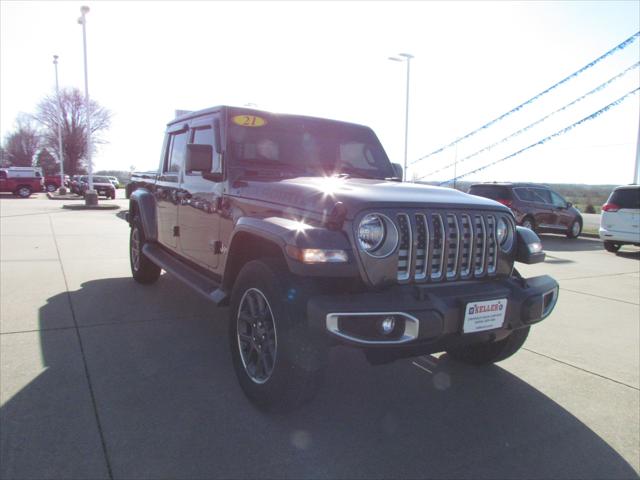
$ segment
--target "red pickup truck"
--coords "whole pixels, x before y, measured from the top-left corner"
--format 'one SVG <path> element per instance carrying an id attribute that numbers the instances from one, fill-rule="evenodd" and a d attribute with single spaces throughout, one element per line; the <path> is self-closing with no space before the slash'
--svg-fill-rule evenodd
<path id="1" fill-rule="evenodd" d="M 61 187 L 60 176 L 59 174 L 55 175 L 45 175 L 44 180 L 44 187 L 47 192 L 54 192 Z M 64 175 L 64 180 L 65 186 L 68 186 L 69 179 L 69 175 Z"/>
<path id="2" fill-rule="evenodd" d="M 5 193 L 11 193 L 22 198 L 27 198 L 34 192 L 39 192 L 43 190 L 44 183 L 42 176 L 35 174 L 23 175 L 27 172 L 16 172 L 11 169 L 0 169 L 0 192 Z"/>

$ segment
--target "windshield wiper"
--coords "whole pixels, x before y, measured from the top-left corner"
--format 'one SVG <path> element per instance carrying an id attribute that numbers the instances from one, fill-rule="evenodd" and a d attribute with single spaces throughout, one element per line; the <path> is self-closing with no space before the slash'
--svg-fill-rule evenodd
<path id="1" fill-rule="evenodd" d="M 333 174 L 333 176 L 341 178 L 355 178 L 376 179 L 381 179 L 378 177 L 363 173 L 357 169 L 347 168 L 343 168 L 338 172 Z"/>
<path id="2" fill-rule="evenodd" d="M 237 166 L 241 168 L 246 175 L 251 176 L 260 176 L 280 178 L 284 178 L 301 176 L 309 173 L 307 169 L 302 166 L 280 161 L 267 159 L 261 160 L 254 159 L 256 160 L 245 160 L 238 162 Z"/>

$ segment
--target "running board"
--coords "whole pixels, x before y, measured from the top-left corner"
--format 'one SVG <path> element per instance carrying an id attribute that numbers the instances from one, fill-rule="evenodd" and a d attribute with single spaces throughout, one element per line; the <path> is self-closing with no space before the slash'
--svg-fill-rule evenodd
<path id="1" fill-rule="evenodd" d="M 143 246 L 143 254 L 151 261 L 193 289 L 218 306 L 226 305 L 228 301 L 228 295 L 220 287 L 219 283 L 199 273 L 164 250 L 156 244 L 148 243 Z"/>

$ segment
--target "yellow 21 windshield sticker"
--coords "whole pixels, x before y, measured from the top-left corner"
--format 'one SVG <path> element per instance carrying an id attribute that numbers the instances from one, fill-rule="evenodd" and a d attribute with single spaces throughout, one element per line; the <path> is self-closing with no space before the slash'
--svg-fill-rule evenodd
<path id="1" fill-rule="evenodd" d="M 260 127 L 266 125 L 266 120 L 261 117 L 253 115 L 237 115 L 232 118 L 232 120 L 235 124 L 246 127 Z"/>

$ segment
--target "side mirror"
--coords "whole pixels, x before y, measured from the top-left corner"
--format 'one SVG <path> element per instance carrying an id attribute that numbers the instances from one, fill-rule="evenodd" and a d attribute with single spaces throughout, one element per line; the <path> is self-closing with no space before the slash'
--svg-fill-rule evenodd
<path id="1" fill-rule="evenodd" d="M 400 178 L 398 179 L 404 180 L 403 175 L 404 174 L 402 165 L 401 165 L 397 163 L 392 163 L 392 165 L 395 177 Z"/>
<path id="2" fill-rule="evenodd" d="M 185 168 L 185 172 L 211 172 L 213 161 L 213 150 L 211 145 L 199 144 L 188 144 L 187 148 Z"/>
<path id="3" fill-rule="evenodd" d="M 545 260 L 545 256 L 540 239 L 535 232 L 526 228 L 520 226 L 516 226 L 517 248 L 515 261 L 527 264 L 533 264 L 542 262 Z"/>
<path id="4" fill-rule="evenodd" d="M 564 208 L 568 208 L 567 209 L 572 207 L 574 205 L 570 202 L 566 202 L 566 207 Z"/>

